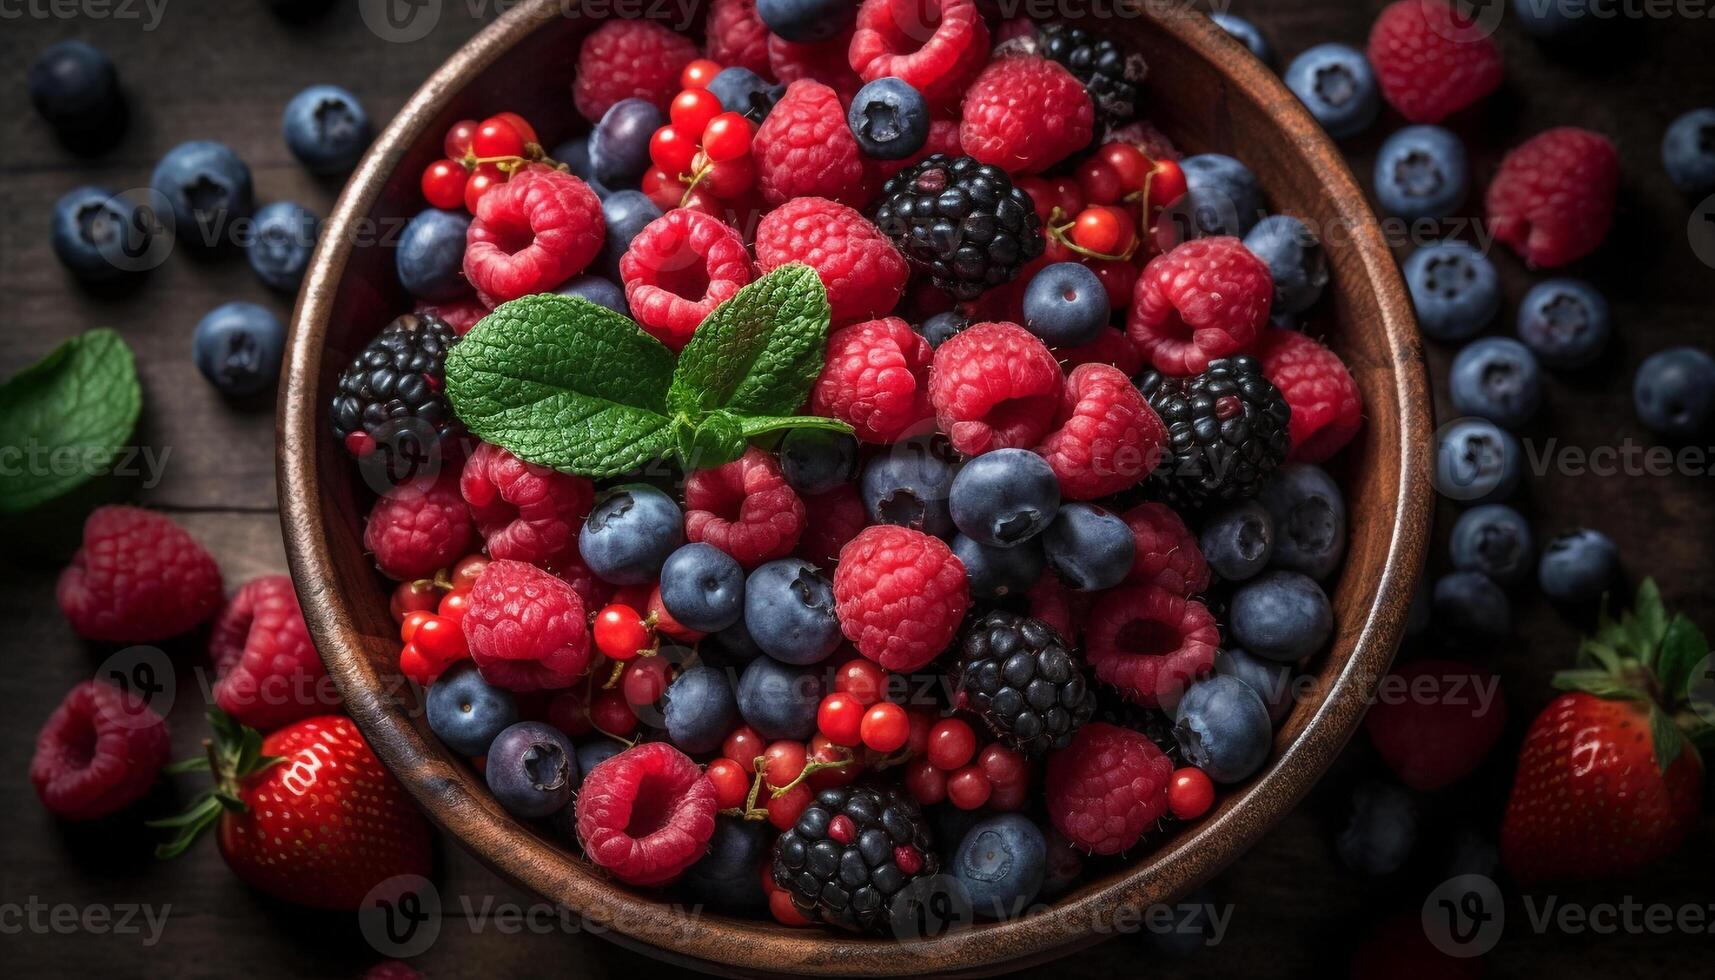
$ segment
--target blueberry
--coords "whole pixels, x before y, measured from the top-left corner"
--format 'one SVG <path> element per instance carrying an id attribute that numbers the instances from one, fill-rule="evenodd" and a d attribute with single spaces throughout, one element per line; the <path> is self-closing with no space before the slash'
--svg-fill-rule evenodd
<path id="1" fill-rule="evenodd" d="M 470 290 L 470 283 L 462 274 L 467 232 L 472 220 L 467 212 L 429 208 L 418 213 L 407 224 L 400 237 L 395 255 L 396 272 L 402 285 L 412 296 L 433 302 L 458 299 Z"/>
<path id="2" fill-rule="evenodd" d="M 509 726 L 497 735 L 486 753 L 485 773 L 488 786 L 502 806 L 513 815 L 528 819 L 545 817 L 566 807 L 578 782 L 578 762 L 571 743 L 560 731 L 542 722 L 522 721 Z"/>
<path id="3" fill-rule="evenodd" d="M 451 667 L 431 685 L 426 696 L 426 712 L 430 730 L 448 747 L 463 756 L 475 757 L 484 755 L 499 733 L 519 720 L 519 710 L 511 691 L 486 683 L 472 662 L 467 660 Z"/>
<path id="4" fill-rule="evenodd" d="M 738 621 L 744 613 L 745 573 L 738 560 L 705 541 L 683 545 L 671 554 L 662 566 L 659 585 L 662 604 L 673 619 L 689 629 L 706 633 L 719 631 Z"/>
<path id="5" fill-rule="evenodd" d="M 1537 572 L 1539 587 L 1549 599 L 1564 603 L 1584 603 L 1598 600 L 1619 578 L 1620 564 L 1618 549 L 1610 538 L 1599 531 L 1579 528 L 1562 533 L 1548 542 L 1543 549 Z"/>
<path id="6" fill-rule="evenodd" d="M 600 498 L 579 533 L 579 553 L 593 573 L 609 583 L 620 585 L 648 584 L 654 581 L 668 556 L 684 542 L 682 510 L 672 498 L 657 488 L 644 484 L 629 484 L 610 489 Z"/>
<path id="7" fill-rule="evenodd" d="M 767 898 L 757 869 L 768 861 L 774 837 L 771 826 L 766 822 L 719 814 L 704 856 L 683 873 L 676 886 L 684 901 L 729 914 L 755 914 L 766 910 Z"/>
<path id="8" fill-rule="evenodd" d="M 971 321 L 956 312 L 943 312 L 930 317 L 921 324 L 920 331 L 932 349 L 937 348 L 944 342 L 962 331 L 970 325 Z"/>
<path id="9" fill-rule="evenodd" d="M 1019 916 L 1031 906 L 1042 886 L 1046 871 L 1047 845 L 1042 831 L 1029 818 L 1013 813 L 1006 813 L 982 819 L 964 835 L 951 857 L 951 874 L 964 888 L 975 913 L 988 918 L 1005 919 Z"/>
<path id="10" fill-rule="evenodd" d="M 1607 345 L 1612 330 L 1610 309 L 1605 297 L 1586 281 L 1568 278 L 1542 281 L 1533 286 L 1520 303 L 1517 320 L 1517 334 L 1536 354 L 1543 364 L 1555 368 L 1573 369 L 1588 366 L 1598 359 Z"/>
<path id="11" fill-rule="evenodd" d="M 972 594 L 980 598 L 995 598 L 1024 592 L 1036 582 L 1044 568 L 1044 551 L 1038 541 L 1028 541 L 1013 547 L 1001 547 L 984 544 L 962 534 L 955 534 L 951 543 L 951 549 L 964 565 Z"/>
<path id="12" fill-rule="evenodd" d="M 1262 701 L 1272 723 L 1276 724 L 1289 713 L 1294 704 L 1293 671 L 1291 665 L 1272 661 L 1253 655 L 1241 649 L 1229 647 L 1218 652 L 1215 663 L 1216 674 L 1235 678 L 1250 687 Z"/>
<path id="13" fill-rule="evenodd" d="M 579 297 L 630 318 L 630 309 L 622 288 L 609 279 L 597 275 L 586 274 L 576 276 L 559 286 L 555 291 L 558 295 Z"/>
<path id="14" fill-rule="evenodd" d="M 577 771 L 584 776 L 588 775 L 595 767 L 625 750 L 625 745 L 610 738 L 602 737 L 577 747 L 575 754 Z"/>
<path id="15" fill-rule="evenodd" d="M 798 428 L 788 432 L 781 442 L 779 453 L 782 472 L 789 485 L 801 495 L 813 496 L 827 492 L 852 481 L 857 471 L 857 441 L 850 435 L 818 429 Z"/>
<path id="16" fill-rule="evenodd" d="M 301 205 L 291 202 L 274 202 L 257 210 L 252 221 L 252 231 L 246 246 L 246 258 L 252 270 L 265 285 L 280 292 L 294 293 L 300 285 L 316 243 L 319 221 L 316 215 Z M 462 234 L 459 253 L 462 260 Z"/>
<path id="17" fill-rule="evenodd" d="M 708 666 L 698 665 L 687 669 L 672 681 L 665 693 L 664 724 L 669 740 L 682 751 L 695 755 L 712 752 L 719 748 L 726 736 L 737 725 L 738 709 L 731 681 L 726 672 Z"/>
<path id="18" fill-rule="evenodd" d="M 930 113 L 926 100 L 914 87 L 897 77 L 883 77 L 867 83 L 857 93 L 846 112 L 848 125 L 860 148 L 867 156 L 880 160 L 903 160 L 917 153 L 927 142 L 930 130 Z"/>
<path id="19" fill-rule="evenodd" d="M 1298 572 L 1277 570 L 1267 572 L 1240 586 L 1231 599 L 1229 613 L 1231 635 L 1237 644 L 1255 654 L 1279 662 L 1294 662 L 1321 651 L 1332 632 L 1333 622 L 1331 606 L 1326 595 L 1316 581 Z"/>
<path id="20" fill-rule="evenodd" d="M 228 244 L 228 223 L 249 218 L 253 208 L 253 184 L 250 169 L 229 147 L 213 141 L 194 140 L 176 145 L 162 157 L 152 172 L 149 186 L 169 204 L 172 213 L 176 240 L 197 248 L 214 251 Z"/>
<path id="21" fill-rule="evenodd" d="M 1715 190 L 1715 108 L 1703 107 L 1689 111 L 1675 119 L 1666 130 L 1662 145 L 1663 163 L 1670 179 L 1682 192 L 1694 196 L 1702 196 Z"/>
<path id="22" fill-rule="evenodd" d="M 817 663 L 827 658 L 840 644 L 842 637 L 835 611 L 831 581 L 807 561 L 788 558 L 765 563 L 752 572 L 745 584 L 743 620 L 750 637 L 763 652 L 783 663 L 799 666 Z"/>
<path id="23" fill-rule="evenodd" d="M 1436 454 L 1434 479 L 1437 492 L 1450 499 L 1468 503 L 1487 503 L 1505 500 L 1516 490 L 1522 476 L 1523 451 L 1517 439 L 1509 432 L 1486 420 L 1465 418 L 1451 423 L 1442 430 Z"/>
<path id="24" fill-rule="evenodd" d="M 235 301 L 216 307 L 200 320 L 193 333 L 193 354 L 198 370 L 224 395 L 241 397 L 258 393 L 272 387 L 279 374 L 286 337 L 286 328 L 272 312 L 254 303 Z"/>
<path id="25" fill-rule="evenodd" d="M 718 98 L 724 111 L 738 112 L 760 125 L 784 93 L 785 86 L 766 81 L 750 69 L 735 66 L 722 69 L 708 85 L 708 90 Z"/>
<path id="26" fill-rule="evenodd" d="M 1532 574 L 1535 558 L 1533 537 L 1529 525 L 1518 511 L 1505 505 L 1490 504 L 1472 508 L 1462 513 L 1453 526 L 1450 538 L 1450 555 L 1453 566 L 1458 570 L 1482 572 L 1502 585 L 1515 586 L 1524 582 Z"/>
<path id="27" fill-rule="evenodd" d="M 1542 397 L 1542 375 L 1534 354 L 1522 342 L 1506 337 L 1484 337 L 1473 341 L 1459 351 L 1452 363 L 1449 379 L 1450 400 L 1459 412 L 1488 419 L 1503 427 L 1516 428 L 1525 424 L 1538 412 Z"/>
<path id="28" fill-rule="evenodd" d="M 1268 510 L 1257 500 L 1244 500 L 1227 504 L 1206 517 L 1199 538 L 1199 546 L 1210 568 L 1223 579 L 1232 582 L 1241 582 L 1257 575 L 1268 565 L 1274 549 L 1274 521 Z"/>
<path id="29" fill-rule="evenodd" d="M 872 522 L 912 527 L 936 536 L 948 536 L 954 529 L 948 499 L 954 478 L 952 466 L 944 452 L 940 440 L 933 437 L 918 437 L 898 442 L 865 464 L 860 481 L 860 492 Z"/>
<path id="30" fill-rule="evenodd" d="M 765 740 L 790 739 L 800 741 L 808 739 L 816 730 L 817 712 L 823 693 L 821 673 L 815 669 L 789 666 L 767 656 L 760 656 L 747 665 L 740 678 L 737 691 L 737 699 L 741 717 Z"/>
<path id="31" fill-rule="evenodd" d="M 1225 12 L 1211 12 L 1209 17 L 1221 28 L 1245 45 L 1251 53 L 1266 65 L 1272 68 L 1276 65 L 1275 54 L 1270 43 L 1253 23 L 1241 17 Z"/>
<path id="32" fill-rule="evenodd" d="M 1256 177 L 1243 163 L 1229 156 L 1207 153 L 1184 158 L 1179 162 L 1187 184 L 1186 193 L 1171 207 L 1170 218 L 1174 226 L 1186 237 L 1223 235 L 1242 236 L 1260 220 L 1265 210 L 1261 189 Z"/>
<path id="33" fill-rule="evenodd" d="M 788 41 L 806 43 L 827 40 L 843 33 L 853 22 L 857 5 L 847 0 L 756 0 L 756 15 L 770 31 Z"/>
<path id="34" fill-rule="evenodd" d="M 629 249 L 631 242 L 644 227 L 662 216 L 662 211 L 646 195 L 634 190 L 617 190 L 601 201 L 606 234 L 599 262 L 600 269 L 605 272 L 607 278 L 616 282 L 623 281 L 618 268 L 620 259 Z"/>
<path id="35" fill-rule="evenodd" d="M 1022 303 L 1025 327 L 1051 347 L 1074 347 L 1094 342 L 1108 326 L 1111 310 L 1107 291 L 1093 271 L 1082 262 L 1061 262 L 1048 265 L 1034 275 L 1026 288 Z"/>
<path id="36" fill-rule="evenodd" d="M 1352 871 L 1371 876 L 1385 876 L 1400 870 L 1410 857 L 1418 837 L 1419 825 L 1418 805 L 1410 793 L 1400 786 L 1378 781 L 1361 784 L 1354 793 L 1347 825 L 1336 839 L 1336 850 L 1342 862 Z"/>
<path id="37" fill-rule="evenodd" d="M 54 128 L 61 138 L 79 150 L 94 151 L 110 147 L 123 134 L 127 115 L 114 64 L 103 51 L 83 41 L 67 40 L 52 45 L 42 51 L 28 69 L 27 78 L 29 98 L 37 113 Z"/>
<path id="38" fill-rule="evenodd" d="M 1469 183 L 1467 157 L 1463 143 L 1451 132 L 1438 126 L 1417 125 L 1403 128 L 1389 136 L 1378 152 L 1374 171 L 1375 193 L 1382 210 L 1394 216 L 1411 220 L 1447 217 L 1465 201 Z"/>
<path id="39" fill-rule="evenodd" d="M 1216 673 L 1191 685 L 1181 697 L 1175 710 L 1174 737 L 1186 761 L 1203 770 L 1214 782 L 1228 784 L 1240 782 L 1258 771 L 1267 759 L 1272 741 L 1273 727 L 1267 709 L 1258 693 L 1241 679 Z"/>
<path id="40" fill-rule="evenodd" d="M 567 165 L 569 172 L 583 180 L 595 192 L 599 199 L 604 199 L 612 193 L 612 189 L 596 178 L 591 157 L 591 143 L 593 134 L 586 134 L 565 141 L 555 147 L 551 155 L 553 159 Z"/>
<path id="41" fill-rule="evenodd" d="M 1496 582 L 1480 572 L 1470 571 L 1456 571 L 1443 576 L 1435 582 L 1433 594 L 1435 623 L 1457 636 L 1471 640 L 1493 641 L 1503 638 L 1510 633 L 1512 622 L 1510 603 L 1504 591 Z"/>
<path id="42" fill-rule="evenodd" d="M 106 189 L 85 185 L 68 192 L 56 201 L 52 218 L 51 241 L 56 257 L 77 278 L 89 282 L 113 280 L 135 266 L 137 258 L 148 252 L 152 244 L 150 226 L 134 204 Z"/>
<path id="43" fill-rule="evenodd" d="M 703 646 L 698 649 L 706 661 L 713 662 L 718 659 L 720 663 L 732 665 L 747 663 L 762 653 L 761 649 L 749 632 L 742 617 L 732 625 L 713 634 L 714 647 Z"/>
<path id="44" fill-rule="evenodd" d="M 1329 279 L 1324 251 L 1313 233 L 1299 218 L 1283 215 L 1272 215 L 1261 220 L 1243 238 L 1244 246 L 1269 266 L 1274 286 L 1272 309 L 1276 315 L 1300 313 L 1310 308 L 1320 297 Z"/>
<path id="45" fill-rule="evenodd" d="M 1634 378 L 1633 395 L 1636 411 L 1643 424 L 1658 435 L 1677 440 L 1692 440 L 1710 430 L 1712 417 L 1715 412 L 1715 359 L 1703 350 L 1690 347 L 1675 347 L 1652 354 L 1640 365 Z"/>
<path id="46" fill-rule="evenodd" d="M 286 144 L 295 157 L 312 173 L 326 175 L 343 173 L 354 167 L 371 141 L 372 131 L 370 120 L 355 96 L 345 89 L 330 85 L 317 85 L 304 89 L 291 99 L 284 112 L 282 126 Z"/>
<path id="47" fill-rule="evenodd" d="M 1020 449 L 998 449 L 968 461 L 951 483 L 950 510 L 953 523 L 965 534 L 984 544 L 1000 547 L 1014 546 L 1035 537 L 1053 520 L 1060 503 L 1059 480 L 1044 458 L 1032 451 Z"/>
<path id="48" fill-rule="evenodd" d="M 610 188 L 635 186 L 652 165 L 649 150 L 651 138 L 667 121 L 660 109 L 651 102 L 640 98 L 625 98 L 616 103 L 607 110 L 592 131 L 589 140 L 589 153 L 591 172 L 598 181 Z"/>
<path id="49" fill-rule="evenodd" d="M 1370 126 L 1379 113 L 1381 106 L 1380 94 L 1374 74 L 1364 54 L 1348 46 L 1335 43 L 1325 43 L 1306 50 L 1290 63 L 1283 77 L 1285 84 L 1301 101 L 1332 138 L 1343 139 L 1356 135 Z"/>
<path id="50" fill-rule="evenodd" d="M 1479 333 L 1494 317 L 1500 308 L 1502 297 L 1498 274 L 1489 258 L 1465 242 L 1446 240 L 1422 246 L 1404 262 L 1403 271 L 1422 331 L 1426 336 L 1444 341 L 1465 339 Z"/>
<path id="51" fill-rule="evenodd" d="M 1342 493 L 1333 479 L 1321 468 L 1309 463 L 1294 463 L 1281 467 L 1259 494 L 1259 501 L 1268 511 L 1274 528 L 1274 546 L 1270 559 L 1272 566 L 1302 572 L 1316 579 L 1325 579 L 1337 569 L 1344 555 L 1347 536 L 1347 513 Z"/>
<path id="52" fill-rule="evenodd" d="M 1098 591 L 1118 586 L 1130 572 L 1135 555 L 1136 539 L 1129 525 L 1115 513 L 1096 505 L 1080 502 L 1069 502 L 1060 507 L 1056 517 L 1043 534 L 1042 541 L 1048 565 L 1071 588 L 1081 591 Z"/>

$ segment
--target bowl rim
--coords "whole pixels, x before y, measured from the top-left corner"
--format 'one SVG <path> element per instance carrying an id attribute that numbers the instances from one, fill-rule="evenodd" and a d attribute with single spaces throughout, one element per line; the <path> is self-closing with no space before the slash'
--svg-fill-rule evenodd
<path id="1" fill-rule="evenodd" d="M 857 938 L 705 915 L 668 914 L 662 902 L 615 887 L 588 869 L 565 873 L 566 852 L 464 787 L 381 684 L 362 650 L 364 637 L 332 584 L 337 581 L 319 490 L 317 388 L 328 327 L 340 280 L 356 243 L 347 232 L 373 208 L 399 161 L 474 74 L 486 69 L 563 8 L 565 0 L 522 0 L 465 44 L 425 81 L 370 147 L 331 212 L 293 312 L 277 420 L 280 513 L 289 565 L 309 629 L 350 713 L 380 757 L 432 819 L 497 874 L 581 913 L 622 945 L 726 974 L 912 975 L 934 970 L 977 973 L 1044 962 L 1113 934 L 1091 926 L 1184 894 L 1246 851 L 1302 798 L 1354 732 L 1370 696 L 1391 663 L 1424 556 L 1433 499 L 1429 478 L 1431 414 L 1421 343 L 1397 265 L 1348 166 L 1321 129 L 1275 75 L 1207 17 L 1180 5 L 1135 4 L 1176 42 L 1227 68 L 1227 83 L 1272 110 L 1286 137 L 1299 141 L 1332 206 L 1351 233 L 1352 273 L 1367 276 L 1380 311 L 1397 409 L 1397 487 L 1382 571 L 1344 667 L 1324 681 L 1320 704 L 1264 772 L 1224 800 L 1204 821 L 1097 888 L 1032 915 L 913 942 Z"/>

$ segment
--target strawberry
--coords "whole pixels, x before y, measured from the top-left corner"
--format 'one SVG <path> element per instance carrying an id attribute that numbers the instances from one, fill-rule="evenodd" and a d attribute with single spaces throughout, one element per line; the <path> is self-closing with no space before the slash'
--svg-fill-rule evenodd
<path id="1" fill-rule="evenodd" d="M 1580 646 L 1578 668 L 1556 676 L 1555 686 L 1570 691 L 1551 702 L 1533 722 L 1525 738 L 1501 833 L 1501 861 L 1515 877 L 1527 881 L 1604 877 L 1632 873 L 1676 850 L 1697 824 L 1704 772 L 1697 747 L 1715 745 L 1715 728 L 1688 711 L 1673 715 L 1685 703 L 1694 669 L 1710 652 L 1704 635 L 1683 614 L 1669 620 L 1654 581 L 1644 581 L 1632 608 L 1616 623 L 1603 611 L 1597 632 Z"/>
<path id="2" fill-rule="evenodd" d="M 1487 755 L 1504 728 L 1506 712 L 1495 677 L 1483 668 L 1452 661 L 1427 659 L 1415 661 L 1396 669 L 1379 687 L 1376 704 L 1366 716 L 1365 728 L 1378 753 L 1405 785 L 1427 792 L 1444 787 L 1469 775 Z"/>
<path id="3" fill-rule="evenodd" d="M 216 738 L 204 742 L 208 757 L 178 764 L 173 771 L 213 771 L 217 785 L 203 793 L 184 815 L 150 824 L 179 830 L 176 839 L 157 848 L 157 857 L 169 858 L 185 851 L 202 831 L 217 823 L 219 848 L 228 865 L 247 884 L 280 899 L 305 906 L 341 910 L 358 910 L 369 892 L 387 879 L 401 875 L 427 876 L 430 869 L 430 830 L 397 781 L 384 769 L 349 717 L 326 714 L 297 721 L 265 737 L 216 710 L 208 716 Z"/>

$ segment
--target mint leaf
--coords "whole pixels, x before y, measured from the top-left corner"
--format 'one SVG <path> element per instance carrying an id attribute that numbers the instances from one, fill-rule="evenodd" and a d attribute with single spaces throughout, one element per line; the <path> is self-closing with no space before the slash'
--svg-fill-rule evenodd
<path id="1" fill-rule="evenodd" d="M 1686 740 L 1672 719 L 1657 706 L 1651 704 L 1649 711 L 1649 720 L 1654 749 L 1659 771 L 1665 774 L 1686 747 Z"/>
<path id="2" fill-rule="evenodd" d="M 581 298 L 542 294 L 508 301 L 487 316 L 448 353 L 445 371 L 447 393 L 458 418 L 479 438 L 505 448 L 523 460 L 590 477 L 609 477 L 632 470 L 675 449 L 675 428 L 665 406 L 674 366 L 672 353 L 624 316 Z"/>
<path id="3" fill-rule="evenodd" d="M 121 337 L 110 329 L 96 329 L 71 339 L 0 386 L 0 513 L 21 513 L 62 495 L 113 466 L 124 442 L 131 437 L 140 413 L 141 393 L 132 353 Z"/>
<path id="4" fill-rule="evenodd" d="M 1680 613 L 1666 627 L 1656 668 L 1658 682 L 1671 703 L 1677 703 L 1688 695 L 1696 667 L 1709 656 L 1709 643 L 1700 629 L 1688 618 Z"/>
<path id="5" fill-rule="evenodd" d="M 675 417 L 676 451 L 682 469 L 686 472 L 719 466 L 737 459 L 744 454 L 747 444 L 738 417 L 717 408 L 694 421 L 684 416 Z"/>
<path id="6" fill-rule="evenodd" d="M 851 426 L 839 420 L 816 416 L 789 416 L 747 416 L 739 419 L 741 430 L 746 439 L 777 431 L 801 428 L 816 429 L 850 435 L 854 432 Z"/>
<path id="7" fill-rule="evenodd" d="M 1658 650 L 1667 630 L 1668 618 L 1659 589 L 1653 578 L 1646 578 L 1639 588 L 1632 608 L 1633 622 L 1629 625 L 1646 666 L 1654 667 Z"/>
<path id="8" fill-rule="evenodd" d="M 779 268 L 745 287 L 707 316 L 682 352 L 667 398 L 671 411 L 694 418 L 719 408 L 741 416 L 785 416 L 801 407 L 823 365 L 830 315 L 826 292 L 815 270 L 796 262 Z"/>

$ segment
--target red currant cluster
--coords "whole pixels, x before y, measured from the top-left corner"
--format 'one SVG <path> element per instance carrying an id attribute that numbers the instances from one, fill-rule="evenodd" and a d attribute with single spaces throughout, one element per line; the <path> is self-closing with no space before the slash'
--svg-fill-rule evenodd
<path id="1" fill-rule="evenodd" d="M 402 646 L 399 658 L 400 671 L 414 682 L 426 686 L 453 664 L 471 655 L 462 627 L 462 619 L 468 607 L 470 590 L 489 561 L 481 555 L 468 555 L 435 578 L 402 582 L 396 588 L 389 603 L 392 615 L 399 624 Z"/>
<path id="2" fill-rule="evenodd" d="M 682 90 L 669 105 L 669 124 L 658 129 L 650 139 L 649 152 L 654 166 L 642 179 L 641 188 L 663 211 L 682 206 L 712 214 L 750 204 L 756 181 L 756 169 L 750 151 L 757 125 L 740 113 L 723 110 L 720 100 L 705 87 L 721 69 L 719 65 L 702 58 L 687 65 L 681 77 Z"/>
<path id="3" fill-rule="evenodd" d="M 483 194 L 491 187 L 504 182 L 515 172 L 532 162 L 549 162 L 535 130 L 528 121 L 516 113 L 502 112 L 481 121 L 461 120 L 450 127 L 442 145 L 447 157 L 431 163 L 421 176 L 421 191 L 430 206 L 443 209 L 463 207 L 474 213 Z"/>
<path id="4" fill-rule="evenodd" d="M 975 730 L 958 717 L 939 720 L 931 729 L 929 748 L 925 755 L 908 763 L 903 775 L 904 787 L 923 805 L 947 802 L 961 809 L 972 810 L 985 807 L 999 811 L 1016 811 L 1024 806 L 1030 771 L 1028 760 L 1021 754 L 998 743 L 990 743 L 978 751 Z"/>

